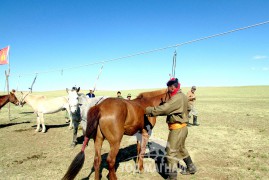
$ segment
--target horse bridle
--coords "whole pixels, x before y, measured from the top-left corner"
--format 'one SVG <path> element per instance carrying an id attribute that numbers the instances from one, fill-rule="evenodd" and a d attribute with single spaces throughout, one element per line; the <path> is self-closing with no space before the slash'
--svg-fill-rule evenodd
<path id="1" fill-rule="evenodd" d="M 95 105 L 99 104 L 99 103 L 104 97 L 104 96 L 98 100 Z"/>
<path id="2" fill-rule="evenodd" d="M 23 94 L 21 99 L 19 102 L 19 105 L 23 106 L 24 104 L 21 103 L 25 100 L 25 98 L 32 92 L 29 91 L 23 98 Z M 20 93 L 24 94 L 22 92 Z"/>

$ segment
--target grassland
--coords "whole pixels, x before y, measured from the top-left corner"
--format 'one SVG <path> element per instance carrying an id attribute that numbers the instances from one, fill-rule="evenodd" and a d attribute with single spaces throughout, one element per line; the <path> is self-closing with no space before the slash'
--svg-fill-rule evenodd
<path id="1" fill-rule="evenodd" d="M 201 124 L 197 127 L 190 127 L 186 145 L 193 160 L 198 168 L 198 172 L 192 176 L 186 176 L 178 175 L 178 179 L 269 179 L 269 86 L 251 86 L 249 87 L 202 87 L 197 89 L 197 108 L 199 112 L 198 122 Z M 60 112 L 56 114 L 45 115 L 45 121 L 48 130 L 47 133 L 35 133 L 36 118 L 29 106 L 18 107 L 11 104 L 11 121 L 8 120 L 8 110 L 6 105 L 0 112 L 0 167 L 1 179 L 60 179 L 66 171 L 69 165 L 75 156 L 80 150 L 82 144 L 78 144 L 75 148 L 70 148 L 72 134 L 64 120 L 65 112 Z M 134 156 L 136 151 L 134 137 L 124 136 L 118 158 L 117 172 L 118 178 L 123 180 L 130 179 L 163 179 L 158 172 L 154 171 L 154 160 L 149 157 L 145 159 L 146 171 L 142 174 L 138 174 L 131 170 L 125 168 L 134 166 L 134 160 L 127 160 L 129 157 Z M 149 143 L 158 147 L 164 149 L 168 131 L 164 118 L 159 116 Z M 76 179 L 94 179 L 94 172 L 90 175 L 93 164 L 93 141 L 90 141 L 89 145 L 86 149 L 86 160 L 82 169 Z M 102 150 L 102 171 L 103 179 L 105 179 L 108 172 L 105 158 L 109 149 L 109 144 L 105 140 Z M 43 92 L 34 92 L 34 94 L 41 94 L 50 97 L 56 97 L 66 95 L 66 91 Z M 129 92 L 134 97 L 140 93 L 148 90 L 132 90 L 121 92 L 125 98 Z M 116 96 L 116 92 L 112 91 L 97 91 L 95 95 L 101 95 Z M 189 88 L 183 88 L 183 92 L 187 92 Z"/>

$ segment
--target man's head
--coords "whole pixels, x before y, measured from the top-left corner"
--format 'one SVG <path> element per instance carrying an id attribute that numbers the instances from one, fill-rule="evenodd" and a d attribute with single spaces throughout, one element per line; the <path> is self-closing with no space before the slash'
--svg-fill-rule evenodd
<path id="1" fill-rule="evenodd" d="M 92 95 L 93 92 L 94 91 L 90 89 L 89 91 Z"/>
<path id="2" fill-rule="evenodd" d="M 191 92 L 195 92 L 196 90 L 196 86 L 192 86 L 191 91 Z"/>
<path id="3" fill-rule="evenodd" d="M 127 96 L 127 100 L 128 98 L 130 100 L 131 98 L 131 94 L 128 94 Z"/>
<path id="4" fill-rule="evenodd" d="M 177 78 L 171 78 L 167 83 L 168 91 L 171 93 L 175 91 L 176 89 L 180 89 L 180 85 Z"/>
<path id="5" fill-rule="evenodd" d="M 121 96 L 121 92 L 119 90 L 117 93 L 117 96 Z"/>

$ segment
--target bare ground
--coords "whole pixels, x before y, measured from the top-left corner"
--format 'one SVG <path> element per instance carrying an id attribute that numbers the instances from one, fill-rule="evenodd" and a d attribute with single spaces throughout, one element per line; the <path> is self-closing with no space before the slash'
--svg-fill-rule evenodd
<path id="1" fill-rule="evenodd" d="M 254 97 L 244 98 L 235 94 L 229 98 L 224 95 L 220 97 L 214 95 L 201 97 L 197 105 L 200 115 L 198 120 L 201 125 L 197 127 L 190 127 L 186 145 L 192 158 L 199 171 L 194 175 L 188 176 L 178 175 L 178 179 L 269 179 L 269 129 L 269 102 L 268 95 L 258 98 Z M 36 118 L 34 114 L 30 113 L 31 109 L 26 106 L 22 108 L 11 105 L 11 121 L 8 120 L 7 109 L 5 106 L 0 112 L 0 150 L 1 154 L 0 161 L 0 179 L 61 179 L 65 173 L 72 160 L 81 149 L 81 143 L 74 148 L 70 147 L 72 136 L 72 131 L 68 129 L 68 125 L 64 121 L 65 112 L 49 115 L 45 115 L 47 127 L 47 133 L 35 133 Z M 134 167 L 135 164 L 133 158 L 136 154 L 135 138 L 124 135 L 121 145 L 121 149 L 117 158 L 117 173 L 118 179 L 164 179 L 156 170 L 154 158 L 154 154 L 161 155 L 160 151 L 153 151 L 147 154 L 144 162 L 145 166 L 145 172 L 141 174 L 135 172 Z M 167 137 L 168 131 L 164 118 L 159 117 L 150 140 L 150 146 L 157 148 L 164 149 Z M 86 159 L 83 167 L 76 179 L 94 179 L 94 170 L 92 173 L 94 152 L 92 139 L 86 149 Z M 110 147 L 105 140 L 102 150 L 102 157 L 103 159 L 101 167 L 102 179 L 107 179 L 106 176 L 108 172 L 105 160 Z"/>

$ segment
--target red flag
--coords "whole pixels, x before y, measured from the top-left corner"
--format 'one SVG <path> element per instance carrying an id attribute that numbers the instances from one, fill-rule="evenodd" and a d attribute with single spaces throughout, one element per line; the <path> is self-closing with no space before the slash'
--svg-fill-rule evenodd
<path id="1" fill-rule="evenodd" d="M 0 65 L 3 65 L 8 64 L 8 58 L 9 46 L 0 50 Z"/>

